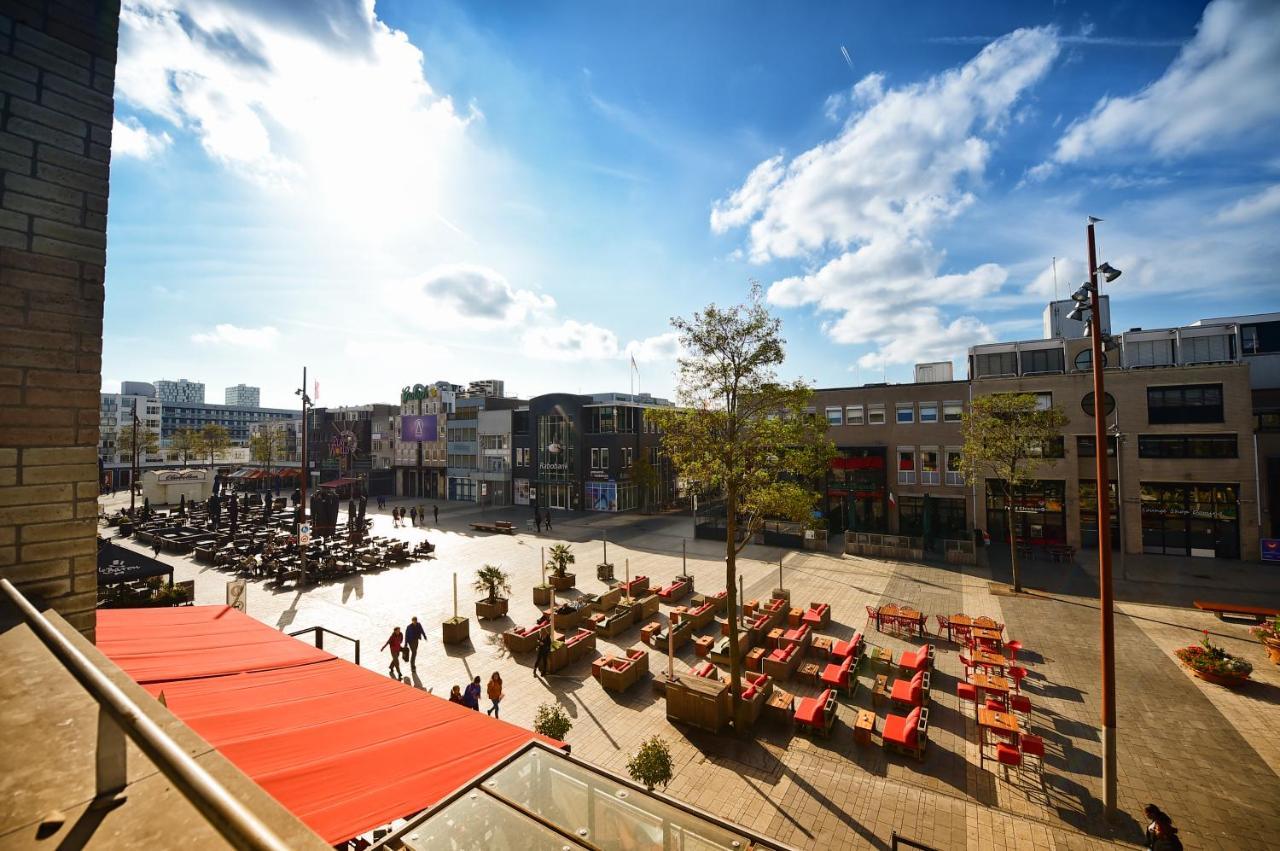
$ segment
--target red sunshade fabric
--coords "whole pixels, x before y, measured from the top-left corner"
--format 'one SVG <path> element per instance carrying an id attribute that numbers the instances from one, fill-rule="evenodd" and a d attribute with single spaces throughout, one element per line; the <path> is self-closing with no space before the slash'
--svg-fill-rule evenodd
<path id="1" fill-rule="evenodd" d="M 348 478 L 341 478 L 321 483 L 320 483 L 319 487 L 326 488 L 336 488 L 356 483 L 359 480 Z"/>
<path id="2" fill-rule="evenodd" d="M 224 606 L 165 609 L 102 610 L 98 622 L 98 647 L 155 696 L 163 690 L 168 708 L 332 845 L 428 807 L 538 736 L 534 733 L 426 693 L 320 651 Z"/>

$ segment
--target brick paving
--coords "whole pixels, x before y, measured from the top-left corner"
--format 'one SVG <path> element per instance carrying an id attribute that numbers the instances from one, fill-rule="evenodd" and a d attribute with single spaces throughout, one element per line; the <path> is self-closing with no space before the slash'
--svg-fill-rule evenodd
<path id="1" fill-rule="evenodd" d="M 386 655 L 377 650 L 392 628 L 416 614 L 429 631 L 412 683 L 445 696 L 450 686 L 499 670 L 507 684 L 502 717 L 528 726 L 539 703 L 558 700 L 575 721 L 568 738 L 575 754 L 620 774 L 640 741 L 656 732 L 671 742 L 677 770 L 669 794 L 800 848 L 887 848 L 892 830 L 939 849 L 1090 848 L 1136 843 L 1141 805 L 1153 800 L 1173 815 L 1188 848 L 1266 847 L 1280 828 L 1280 750 L 1273 739 L 1280 726 L 1280 675 L 1245 629 L 1191 610 L 1124 601 L 1116 613 L 1121 815 L 1111 826 L 1102 819 L 1098 691 L 1097 612 L 1087 571 L 1060 565 L 1028 565 L 1026 583 L 1043 591 L 1018 597 L 994 592 L 989 569 L 891 562 L 816 553 L 783 552 L 785 585 L 798 606 L 813 600 L 831 601 L 835 617 L 825 633 L 842 639 L 864 629 L 870 642 L 901 651 L 922 643 L 876 632 L 863 607 L 889 601 L 911 603 L 930 614 L 962 612 L 995 617 L 1026 646 L 1034 731 L 1047 740 L 1045 772 L 1013 772 L 1007 782 L 991 764 L 979 770 L 976 727 L 969 704 L 958 704 L 954 688 L 962 673 L 955 647 L 934 634 L 925 639 L 936 645 L 928 753 L 920 762 L 852 741 L 853 709 L 871 707 L 872 668 L 864 664 L 854 700 L 841 699 L 839 720 L 830 739 L 809 739 L 784 726 L 761 723 L 752 739 L 712 735 L 668 723 L 663 699 L 644 681 L 621 696 L 605 691 L 590 676 L 586 659 L 545 681 L 531 676 L 532 654 L 512 656 L 501 646 L 500 631 L 537 619 L 529 588 L 539 580 L 539 549 L 562 541 L 574 544 L 578 590 L 599 593 L 606 587 L 594 577 L 605 529 L 617 576 L 646 574 L 656 584 L 678 574 L 689 517 L 576 517 L 557 521 L 554 534 L 489 535 L 468 530 L 479 509 L 441 503 L 441 528 L 391 530 L 387 515 L 376 516 L 376 533 L 436 542 L 439 558 L 325 584 L 302 593 L 253 584 L 248 613 L 284 630 L 320 625 L 362 639 L 363 665 L 385 671 Z M 1175 662 L 1172 649 L 1197 640 L 1203 627 L 1255 663 L 1255 683 L 1236 694 L 1192 678 Z M 501 564 L 513 577 L 509 620 L 476 622 L 470 585 L 475 569 L 485 562 Z M 777 549 L 750 546 L 738 563 L 748 598 L 766 597 L 777 584 Z M 701 592 L 724 587 L 722 544 L 689 540 L 688 568 Z M 172 558 L 178 579 L 196 579 L 198 603 L 222 603 L 226 574 L 184 558 Z M 446 648 L 439 642 L 441 620 L 452 613 L 452 576 L 458 574 L 460 613 L 471 616 L 472 644 Z M 639 645 L 638 624 L 613 640 L 597 639 L 598 652 L 611 653 Z M 691 642 L 675 654 L 676 670 L 687 670 L 696 660 Z M 668 664 L 663 654 L 653 651 L 650 669 L 657 674 Z M 793 681 L 784 686 L 802 696 L 818 688 Z"/>

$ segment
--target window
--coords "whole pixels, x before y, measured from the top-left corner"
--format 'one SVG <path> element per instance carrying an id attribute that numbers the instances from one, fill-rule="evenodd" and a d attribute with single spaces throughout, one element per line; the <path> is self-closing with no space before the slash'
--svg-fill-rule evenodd
<path id="1" fill-rule="evenodd" d="M 1002 353 L 981 354 L 975 355 L 975 372 L 977 377 L 1012 376 L 1017 374 L 1017 352 L 1004 352 Z"/>
<path id="2" fill-rule="evenodd" d="M 885 406 L 882 404 L 872 404 L 868 406 L 868 424 L 876 425 L 885 423 Z"/>
<path id="3" fill-rule="evenodd" d="M 897 453 L 898 457 L 898 484 L 915 484 L 915 457 L 913 448 L 899 448 Z"/>
<path id="4" fill-rule="evenodd" d="M 825 409 L 827 424 L 830 426 L 839 426 L 843 424 L 842 413 L 841 407 L 837 406 L 830 406 Z"/>
<path id="5" fill-rule="evenodd" d="M 1219 423 L 1224 422 L 1222 393 L 1222 384 L 1198 385 L 1148 387 L 1148 421 L 1152 424 Z"/>
<path id="6" fill-rule="evenodd" d="M 1125 342 L 1123 351 L 1126 366 L 1131 368 L 1154 367 L 1172 365 L 1173 361 L 1173 346 L 1171 340 L 1153 340 L 1143 341 Z"/>
<path id="7" fill-rule="evenodd" d="M 939 454 L 937 448 L 922 448 L 920 452 L 920 481 L 922 485 L 936 485 L 940 483 Z"/>
<path id="8" fill-rule="evenodd" d="M 1238 443 L 1236 434 L 1218 434 L 1214 435 L 1138 435 L 1138 453 L 1140 458 L 1238 458 Z"/>
<path id="9" fill-rule="evenodd" d="M 919 419 L 921 423 L 936 423 L 938 420 L 938 406 L 936 402 L 921 402 L 919 405 Z"/>
<path id="10" fill-rule="evenodd" d="M 909 424 L 914 422 L 914 407 L 913 403 L 896 403 L 896 422 L 899 424 Z"/>
<path id="11" fill-rule="evenodd" d="M 1096 441 L 1094 436 L 1077 436 L 1077 453 L 1079 457 L 1096 457 Z M 1108 457 L 1114 457 L 1116 448 L 1115 436 L 1110 436 L 1107 441 L 1107 453 Z"/>
<path id="12" fill-rule="evenodd" d="M 958 401 L 943 402 L 943 422 L 960 422 L 962 419 L 963 407 L 963 403 Z"/>
<path id="13" fill-rule="evenodd" d="M 1063 437 L 1059 436 L 1058 437 L 1050 438 L 1046 444 L 1033 444 L 1030 448 L 1030 454 L 1034 457 L 1040 457 L 1048 459 L 1060 459 L 1065 457 L 1065 442 Z"/>
<path id="14" fill-rule="evenodd" d="M 591 469 L 596 470 L 607 468 L 608 464 L 608 448 L 591 448 Z"/>
<path id="15" fill-rule="evenodd" d="M 1036 393 L 1036 410 L 1048 410 L 1052 408 L 1053 404 L 1053 400 L 1052 393 Z"/>
<path id="16" fill-rule="evenodd" d="M 630 468 L 633 464 L 633 447 L 622 447 L 622 466 L 625 468 Z"/>
<path id="17" fill-rule="evenodd" d="M 1229 335 L 1223 334 L 1182 338 L 1180 345 L 1181 362 L 1185 364 L 1225 362 L 1232 360 L 1232 341 Z"/>
<path id="18" fill-rule="evenodd" d="M 1022 371 L 1023 375 L 1042 373 L 1064 373 L 1064 360 L 1063 351 L 1059 348 L 1024 351 L 1021 353 Z"/>
<path id="19" fill-rule="evenodd" d="M 961 466 L 962 454 L 960 448 L 948 447 L 945 451 L 946 466 L 945 481 L 947 485 L 957 486 L 965 484 Z"/>
<path id="20" fill-rule="evenodd" d="M 852 405 L 846 407 L 845 420 L 847 425 L 862 425 L 864 421 L 864 410 L 862 405 Z"/>
<path id="21" fill-rule="evenodd" d="M 1260 351 L 1259 335 L 1257 326 L 1241 326 L 1242 344 L 1242 350 L 1244 354 L 1254 354 Z"/>

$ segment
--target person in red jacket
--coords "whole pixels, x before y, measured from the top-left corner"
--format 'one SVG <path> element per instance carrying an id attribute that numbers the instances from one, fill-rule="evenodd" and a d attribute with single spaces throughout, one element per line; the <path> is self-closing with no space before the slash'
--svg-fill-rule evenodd
<path id="1" fill-rule="evenodd" d="M 380 649 L 387 649 L 389 646 L 391 653 L 391 660 L 388 672 L 390 676 L 394 676 L 399 680 L 402 675 L 400 667 L 400 656 L 403 640 L 403 636 L 400 627 L 396 626 L 387 640 Z"/>

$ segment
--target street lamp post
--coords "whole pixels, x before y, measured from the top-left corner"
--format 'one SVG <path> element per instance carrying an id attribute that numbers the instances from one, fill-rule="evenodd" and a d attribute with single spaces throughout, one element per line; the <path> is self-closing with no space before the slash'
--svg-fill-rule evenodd
<path id="1" fill-rule="evenodd" d="M 308 408 L 311 401 L 306 392 L 307 380 L 307 369 L 304 365 L 302 385 L 295 393 L 301 397 L 302 405 L 301 438 L 301 460 L 302 470 L 300 490 L 300 513 L 298 523 L 298 537 L 300 558 L 299 587 L 305 587 L 307 571 L 307 549 L 309 543 L 302 543 L 302 531 L 307 522 L 307 488 L 309 477 L 308 454 L 309 435 L 308 426 Z"/>
<path id="2" fill-rule="evenodd" d="M 138 471 L 137 456 L 138 452 L 138 430 L 139 419 L 136 412 L 137 401 L 135 397 L 132 416 L 131 474 L 130 479 L 130 516 L 134 514 L 135 506 L 136 483 Z"/>

